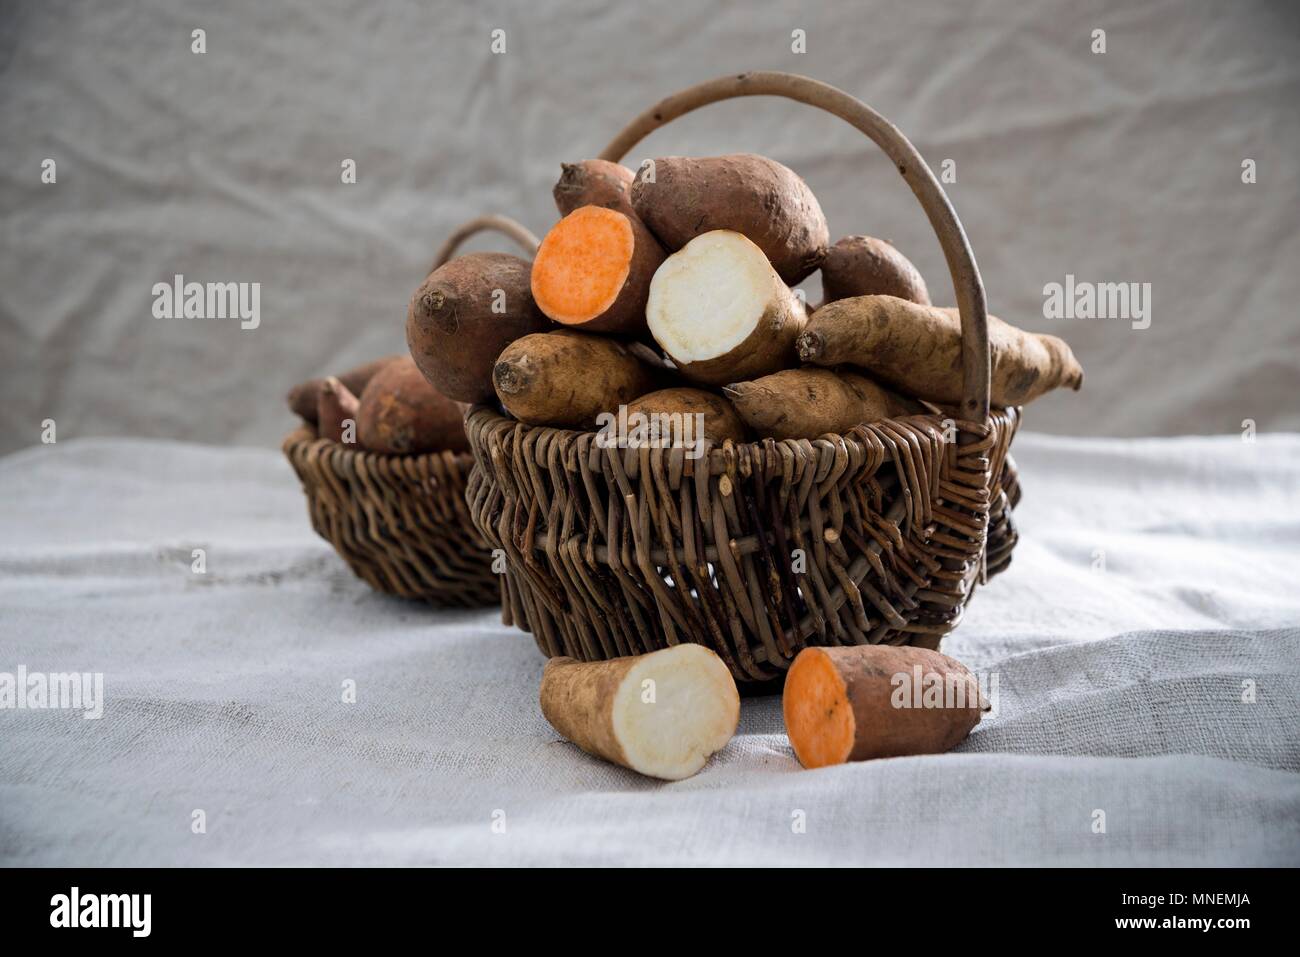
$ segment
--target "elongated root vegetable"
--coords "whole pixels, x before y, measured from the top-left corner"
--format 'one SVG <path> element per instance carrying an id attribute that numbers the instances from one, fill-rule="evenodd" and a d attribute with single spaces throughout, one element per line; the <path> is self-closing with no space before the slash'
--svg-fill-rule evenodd
<path id="1" fill-rule="evenodd" d="M 825 303 L 865 295 L 888 295 L 925 305 L 931 302 L 925 282 L 918 269 L 889 242 L 866 236 L 844 237 L 831 247 L 821 267 Z"/>
<path id="2" fill-rule="evenodd" d="M 653 160 L 653 181 L 648 171 L 638 174 L 630 192 L 634 209 L 669 252 L 676 251 L 696 237 L 715 230 L 731 230 L 747 236 L 762 250 L 785 283 L 793 286 L 817 269 L 828 251 L 829 235 L 825 217 L 815 196 L 802 179 L 786 166 L 756 154 L 736 154 L 707 158 L 669 157 Z"/>
<path id="3" fill-rule="evenodd" d="M 696 440 L 701 437 L 695 430 L 695 415 L 703 415 L 703 436 L 719 446 L 727 439 L 737 443 L 744 441 L 745 427 L 736 410 L 728 400 L 716 394 L 695 388 L 677 387 L 655 391 L 642 396 L 627 405 L 628 422 L 636 421 L 631 418 L 638 413 L 648 418 L 668 416 L 671 427 L 667 430 L 660 429 L 660 435 L 667 440 Z"/>
<path id="4" fill-rule="evenodd" d="M 979 721 L 983 703 L 975 677 L 959 662 L 940 653 L 917 647 L 882 645 L 807 648 L 801 651 L 790 668 L 784 685 L 782 705 L 787 735 L 802 766 L 814 768 L 873 758 L 946 752 L 964 739 Z"/>
<path id="5" fill-rule="evenodd" d="M 664 261 L 651 282 L 646 314 L 650 332 L 688 380 L 715 385 L 761 376 L 796 364 L 796 340 L 808 320 L 804 305 L 775 271 L 760 248 L 741 233 L 721 230 L 700 235 Z"/>
<path id="6" fill-rule="evenodd" d="M 591 754 L 648 776 L 669 780 L 682 780 L 700 771 L 711 755 L 726 746 L 739 726 L 739 695 L 730 672 L 715 653 L 700 645 L 682 644 L 644 655 L 583 664 L 570 658 L 552 658 L 546 664 L 540 690 L 542 714 L 561 735 Z"/>
<path id="7" fill-rule="evenodd" d="M 639 219 L 616 210 L 598 206 L 583 206 L 563 218 L 544 238 L 532 265 L 531 291 L 541 311 L 562 325 L 579 326 L 588 331 L 636 335 L 645 332 L 645 308 L 651 279 L 664 259 L 664 250 Z"/>
<path id="8" fill-rule="evenodd" d="M 352 445 L 356 440 L 356 422 L 359 410 L 359 400 L 336 376 L 324 379 L 318 393 L 317 410 L 317 436 L 337 442 L 346 442 Z"/>
<path id="9" fill-rule="evenodd" d="M 630 196 L 630 189 L 635 176 L 634 172 L 621 164 L 599 159 L 593 159 L 574 164 L 562 163 L 562 175 L 553 190 L 554 201 L 562 217 L 583 206 L 592 205 L 614 209 L 629 215 L 633 214 Z"/>
<path id="10" fill-rule="evenodd" d="M 777 439 L 814 439 L 826 433 L 843 434 L 858 425 L 919 411 L 918 407 L 860 375 L 817 368 L 803 368 L 782 371 L 748 382 L 733 383 L 723 389 L 746 424 L 761 436 Z"/>
<path id="11" fill-rule="evenodd" d="M 612 412 L 654 388 L 654 372 L 637 358 L 627 346 L 615 340 L 568 330 L 527 336 L 512 343 L 503 350 L 492 373 L 496 391 L 504 407 L 518 420 L 528 424 L 583 429 L 592 428 L 601 412 Z"/>
<path id="12" fill-rule="evenodd" d="M 285 398 L 291 410 L 309 423 L 318 424 L 317 405 L 324 378 L 314 378 L 293 387 Z M 388 363 L 401 357 L 394 355 L 371 361 L 341 374 L 336 379 L 354 395 L 360 395 L 373 375 Z"/>
<path id="13" fill-rule="evenodd" d="M 383 368 L 373 377 L 360 397 L 357 419 L 357 442 L 368 451 L 387 454 L 416 454 L 437 451 L 459 452 L 469 449 L 463 425 L 463 411 L 460 405 L 436 391 L 424 377 L 410 357 L 403 357 Z"/>
<path id="14" fill-rule="evenodd" d="M 466 403 L 492 400 L 491 371 L 498 355 L 508 344 L 525 335 L 540 332 L 552 326 L 535 305 L 530 288 L 531 264 L 519 257 L 498 253 L 472 253 L 452 260 L 432 272 L 415 293 L 408 307 L 406 333 L 411 356 L 430 384 L 445 397 Z"/>
<path id="15" fill-rule="evenodd" d="M 924 306 L 889 296 L 862 296 L 830 303 L 817 310 L 797 344 L 801 360 L 821 366 L 853 365 L 867 370 L 882 381 L 910 395 L 937 403 L 955 403 L 961 400 L 961 330 L 958 310 Z M 1082 385 L 1083 371 L 1066 342 L 1054 336 L 1025 332 L 990 315 L 987 320 L 992 363 L 991 402 L 996 408 L 1024 404 L 1062 385 L 1077 390 Z"/>

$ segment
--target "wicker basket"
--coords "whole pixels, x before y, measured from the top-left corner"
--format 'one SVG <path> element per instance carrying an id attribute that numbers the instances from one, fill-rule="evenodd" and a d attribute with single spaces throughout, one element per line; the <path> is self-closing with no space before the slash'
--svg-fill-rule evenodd
<path id="1" fill-rule="evenodd" d="M 438 453 L 399 456 L 370 453 L 318 438 L 312 427 L 306 425 L 287 436 L 282 446 L 306 493 L 313 529 L 331 543 L 357 575 L 378 591 L 447 607 L 478 607 L 497 604 L 501 596 L 500 576 L 491 571 L 491 553 L 473 525 L 464 502 L 464 488 L 473 461 L 469 454 Z M 532 256 L 539 239 L 515 220 L 501 215 L 486 215 L 469 220 L 453 230 L 438 251 L 428 271 L 447 263 L 466 240 L 480 232 L 493 231 L 509 237 Z"/>
<path id="2" fill-rule="evenodd" d="M 500 576 L 492 573 L 490 551 L 474 527 L 465 504 L 466 481 L 472 465 L 470 454 L 443 452 L 420 455 L 383 455 L 358 450 L 318 436 L 306 425 L 287 436 L 282 447 L 299 478 L 306 496 L 313 529 L 330 543 L 359 577 L 380 592 L 426 601 L 437 606 L 476 607 L 496 604 L 501 598 Z"/>
<path id="3" fill-rule="evenodd" d="M 811 644 L 910 643 L 933 648 L 958 622 L 976 584 L 1007 565 L 1016 538 L 1009 511 L 1019 489 L 1007 455 L 1020 412 L 989 409 L 989 345 L 982 283 L 962 227 L 937 180 L 909 142 L 876 112 L 841 91 L 801 76 L 756 72 L 714 80 L 665 99 L 634 121 L 600 155 L 617 162 L 649 132 L 698 107 L 737 96 L 778 95 L 820 107 L 855 125 L 886 152 L 921 202 L 947 256 L 962 318 L 964 395 L 961 407 L 860 426 L 847 435 L 713 447 L 694 462 L 679 448 L 601 449 L 594 433 L 523 426 L 484 406 L 472 410 L 466 425 L 476 460 L 467 491 L 471 515 L 490 547 L 506 552 L 503 619 L 533 633 L 543 653 L 592 660 L 646 652 L 684 641 L 713 647 L 742 683 L 778 680 L 800 649 Z"/>

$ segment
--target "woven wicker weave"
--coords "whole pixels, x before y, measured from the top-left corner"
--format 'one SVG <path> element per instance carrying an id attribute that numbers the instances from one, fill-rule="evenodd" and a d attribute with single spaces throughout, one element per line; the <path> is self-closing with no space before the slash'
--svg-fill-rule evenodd
<path id="1" fill-rule="evenodd" d="M 600 156 L 617 162 L 650 131 L 700 106 L 737 96 L 778 95 L 820 106 L 861 129 L 889 155 L 922 204 L 948 257 L 962 319 L 964 396 L 960 408 L 859 426 L 848 435 L 714 447 L 694 462 L 679 448 L 601 449 L 596 434 L 521 425 L 484 406 L 473 409 L 466 423 L 476 461 L 466 492 L 473 519 L 491 548 L 503 548 L 508 566 L 502 612 L 505 620 L 533 633 L 542 653 L 591 660 L 647 652 L 683 641 L 713 647 L 743 683 L 778 679 L 807 644 L 908 643 L 933 647 L 957 624 L 977 582 L 1006 566 L 1016 538 L 1009 511 L 1020 490 L 1006 453 L 1019 421 L 1018 409 L 989 411 L 989 356 L 983 287 L 964 233 L 942 189 L 910 143 L 889 123 L 849 95 L 804 77 L 759 72 L 710 81 L 659 102 L 621 132 Z"/>
<path id="2" fill-rule="evenodd" d="M 313 529 L 331 543 L 358 576 L 379 591 L 442 606 L 476 607 L 497 604 L 501 596 L 500 577 L 491 571 L 491 554 L 474 527 L 464 503 L 465 482 L 473 461 L 468 454 L 379 455 L 320 439 L 308 425 L 288 435 L 282 446 L 306 492 Z M 428 272 L 447 262 L 468 238 L 490 230 L 507 236 L 532 256 L 539 240 L 516 220 L 500 215 L 484 215 L 468 221 L 453 230 L 438 251 Z"/>
<path id="3" fill-rule="evenodd" d="M 739 681 L 762 681 L 776 677 L 807 644 L 910 643 L 932 647 L 955 626 L 983 568 L 986 541 L 991 544 L 987 573 L 1005 568 L 1016 538 L 1000 473 L 1018 420 L 1015 411 L 995 413 L 986 431 L 965 422 L 961 428 L 979 439 L 966 444 L 945 443 L 939 416 L 915 416 L 857 428 L 850 436 L 810 441 L 768 441 L 709 450 L 707 460 L 690 461 L 681 449 L 602 449 L 593 433 L 523 426 L 481 406 L 471 413 L 467 427 L 478 461 L 467 486 L 470 509 L 490 548 L 503 548 L 507 563 L 504 620 L 533 633 L 543 653 L 592 660 L 646 652 L 687 640 L 705 644 L 722 656 Z"/>
<path id="4" fill-rule="evenodd" d="M 496 604 L 500 599 L 500 576 L 492 573 L 489 549 L 472 524 L 463 499 L 472 459 L 468 454 L 381 455 L 358 450 L 333 441 L 320 439 L 306 426 L 286 436 L 282 447 L 299 478 L 306 496 L 313 529 L 330 543 L 358 576 L 380 592 L 426 601 L 437 606 L 475 607 Z"/>

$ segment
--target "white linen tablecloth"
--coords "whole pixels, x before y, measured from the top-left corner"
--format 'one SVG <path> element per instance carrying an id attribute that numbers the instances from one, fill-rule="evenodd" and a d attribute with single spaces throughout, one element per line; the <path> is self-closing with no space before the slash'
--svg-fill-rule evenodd
<path id="1" fill-rule="evenodd" d="M 1300 864 L 1300 436 L 1075 441 L 1025 433 L 1014 445 L 1026 495 L 1016 515 L 1023 535 L 1010 569 L 983 588 L 943 650 L 998 678 L 999 708 L 953 754 L 877 761 L 811 772 L 800 770 L 784 735 L 778 698 L 745 699 L 739 735 L 697 778 L 665 785 L 587 757 L 550 730 L 535 702 L 543 660 L 529 636 L 498 624 L 498 612 L 442 612 L 372 593 L 310 529 L 298 483 L 277 451 L 135 440 L 78 440 L 0 458 L 0 672 L 103 672 L 106 704 L 98 721 L 67 710 L 0 710 L 0 863 L 12 865 L 353 864 L 1087 864 L 1106 865 Z M 206 549 L 207 574 L 191 571 L 191 549 Z M 347 680 L 356 682 L 356 703 L 342 701 Z"/>

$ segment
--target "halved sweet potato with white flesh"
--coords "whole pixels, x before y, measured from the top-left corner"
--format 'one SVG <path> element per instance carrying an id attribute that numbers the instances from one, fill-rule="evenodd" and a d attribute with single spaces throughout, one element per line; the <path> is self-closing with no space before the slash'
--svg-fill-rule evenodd
<path id="1" fill-rule="evenodd" d="M 806 309 L 797 295 L 782 281 L 760 248 L 740 233 L 720 230 L 700 235 L 664 261 L 651 281 L 645 315 L 651 334 L 687 378 L 703 383 L 717 385 L 752 379 L 798 365 L 795 342 L 807 323 Z"/>
<path id="2" fill-rule="evenodd" d="M 728 668 L 712 650 L 696 644 L 682 644 L 647 654 L 586 663 L 563 657 L 547 661 L 540 690 L 540 702 L 544 716 L 560 734 L 589 753 L 646 775 L 667 780 L 680 780 L 699 772 L 712 754 L 722 749 L 735 734 L 739 717 L 739 694 Z"/>

